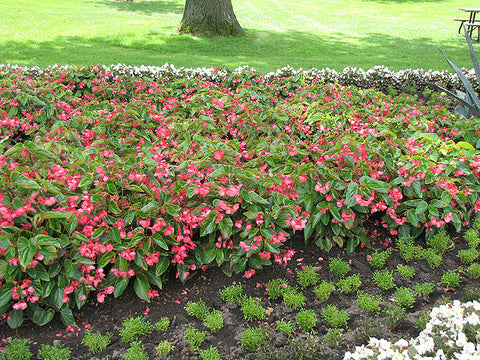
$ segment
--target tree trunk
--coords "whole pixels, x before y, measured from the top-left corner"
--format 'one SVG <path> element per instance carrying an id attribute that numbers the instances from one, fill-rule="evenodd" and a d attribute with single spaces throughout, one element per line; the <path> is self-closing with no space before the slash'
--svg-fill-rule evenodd
<path id="1" fill-rule="evenodd" d="M 198 36 L 205 36 L 210 37 L 218 35 L 225 36 L 243 36 L 245 34 L 235 16 L 231 0 L 186 0 L 184 12 L 178 31 L 182 34 L 186 33 Z"/>

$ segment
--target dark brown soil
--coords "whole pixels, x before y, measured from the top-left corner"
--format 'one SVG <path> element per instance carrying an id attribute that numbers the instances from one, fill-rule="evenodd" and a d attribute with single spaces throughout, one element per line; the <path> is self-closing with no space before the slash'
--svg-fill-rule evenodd
<path id="1" fill-rule="evenodd" d="M 297 311 L 292 311 L 279 301 L 268 300 L 265 284 L 271 279 L 284 278 L 292 285 L 296 285 L 296 270 L 304 265 L 318 265 L 320 278 L 337 282 L 338 278 L 329 272 L 328 259 L 333 256 L 351 262 L 352 271 L 348 274 L 359 274 L 362 281 L 361 290 L 371 294 L 382 295 L 382 309 L 393 303 L 394 290 L 383 292 L 372 283 L 373 270 L 366 259 L 372 250 L 364 248 L 353 254 L 346 254 L 344 250 L 336 247 L 328 253 L 322 252 L 313 245 L 304 246 L 301 236 L 296 235 L 290 244 L 297 254 L 285 265 L 276 264 L 258 271 L 248 280 L 241 273 L 227 278 L 220 269 L 210 269 L 205 272 L 199 272 L 184 285 L 172 278 L 160 292 L 160 296 L 147 303 L 138 299 L 130 287 L 119 299 L 107 298 L 102 305 L 90 304 L 75 313 L 79 328 L 74 332 L 68 332 L 58 318 L 42 328 L 27 322 L 16 331 L 9 329 L 6 321 L 0 322 L 0 338 L 16 336 L 31 339 L 30 346 L 35 358 L 41 344 L 62 343 L 72 349 L 72 359 L 89 359 L 96 358 L 122 359 L 129 345 L 121 341 L 119 334 L 124 319 L 143 315 L 153 323 L 167 315 L 173 323 L 166 333 L 155 331 L 141 339 L 151 359 L 157 358 L 154 347 L 162 340 L 169 340 L 175 347 L 167 359 L 200 359 L 199 355 L 188 349 L 184 335 L 188 324 L 193 324 L 200 330 L 207 331 L 207 337 L 201 349 L 217 346 L 222 359 L 342 359 L 344 353 L 367 341 L 369 336 L 392 339 L 416 337 L 420 331 L 416 326 L 417 318 L 447 298 L 465 300 L 477 299 L 479 286 L 476 280 L 471 280 L 462 272 L 460 286 L 453 291 L 440 283 L 443 272 L 462 266 L 456 252 L 466 248 L 463 238 L 456 236 L 454 248 L 444 254 L 442 265 L 433 271 L 424 259 L 408 263 L 415 268 L 415 276 L 410 280 L 404 281 L 395 270 L 398 263 L 407 264 L 397 251 L 393 252 L 388 261 L 387 268 L 394 271 L 395 284 L 413 289 L 415 284 L 425 282 L 435 283 L 435 289 L 429 298 L 416 295 L 415 307 L 408 309 L 405 321 L 393 330 L 386 325 L 386 319 L 383 313 L 368 315 L 358 307 L 356 294 L 346 295 L 335 289 L 327 303 L 321 303 L 309 287 L 301 292 L 308 298 L 306 308 L 316 310 L 318 321 L 312 336 L 297 330 L 292 338 L 275 331 L 275 321 L 282 319 L 289 320 L 294 324 Z M 244 283 L 247 295 L 259 298 L 269 314 L 263 322 L 249 322 L 244 319 L 243 314 L 235 304 L 223 302 L 218 294 L 219 289 L 234 283 Z M 338 348 L 331 349 L 324 340 L 328 325 L 319 312 L 328 304 L 335 304 L 349 313 L 350 319 Z M 210 334 L 201 321 L 187 315 L 184 308 L 187 302 L 201 300 L 208 306 L 220 310 L 224 318 L 224 326 L 218 333 Z M 268 342 L 259 353 L 249 353 L 239 343 L 239 336 L 241 332 L 252 326 L 261 326 L 270 334 Z M 92 355 L 81 342 L 87 325 L 105 335 L 108 331 L 113 334 L 111 345 L 103 353 Z M 310 350 L 304 350 L 309 341 L 311 346 Z"/>

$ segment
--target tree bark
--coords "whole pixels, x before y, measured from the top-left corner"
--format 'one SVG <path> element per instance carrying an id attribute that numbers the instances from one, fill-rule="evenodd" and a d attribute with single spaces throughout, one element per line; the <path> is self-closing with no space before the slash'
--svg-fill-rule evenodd
<path id="1" fill-rule="evenodd" d="M 212 37 L 217 35 L 226 36 L 243 36 L 245 34 L 235 16 L 231 0 L 186 0 L 184 12 L 178 31 L 182 34 L 188 33 L 197 36 L 203 36 Z"/>

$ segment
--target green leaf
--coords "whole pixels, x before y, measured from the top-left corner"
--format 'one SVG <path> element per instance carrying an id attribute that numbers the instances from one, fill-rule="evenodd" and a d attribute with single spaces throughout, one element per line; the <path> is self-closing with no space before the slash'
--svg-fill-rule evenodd
<path id="1" fill-rule="evenodd" d="M 120 276 L 116 279 L 114 287 L 115 288 L 114 293 L 114 297 L 117 298 L 124 292 L 127 287 L 129 282 L 129 277 L 125 278 L 122 276 Z"/>
<path id="2" fill-rule="evenodd" d="M 118 215 L 122 212 L 118 206 L 117 202 L 112 200 L 112 201 L 109 202 L 109 208 L 112 213 L 116 215 Z"/>
<path id="3" fill-rule="evenodd" d="M 439 217 L 439 213 L 437 208 L 432 205 L 429 205 L 428 209 L 429 215 L 433 216 L 433 217 L 438 219 Z"/>
<path id="4" fill-rule="evenodd" d="M 152 235 L 152 237 L 156 245 L 157 245 L 163 249 L 168 251 L 169 249 L 167 244 L 160 233 L 157 232 Z"/>
<path id="5" fill-rule="evenodd" d="M 35 310 L 35 311 L 33 315 L 33 319 L 32 319 L 34 323 L 40 326 L 42 326 L 50 322 L 53 318 L 55 313 L 53 309 L 50 309 L 46 310 L 39 307 Z"/>
<path id="6" fill-rule="evenodd" d="M 355 199 L 353 195 L 358 193 L 358 184 L 356 183 L 350 183 L 347 189 L 345 197 L 346 201 L 347 209 L 356 205 L 356 203 Z"/>
<path id="7" fill-rule="evenodd" d="M 463 141 L 458 141 L 460 142 L 456 143 L 456 146 L 462 148 L 469 150 L 475 150 L 475 148 L 470 143 Z"/>
<path id="8" fill-rule="evenodd" d="M 7 287 L 5 286 L 1 288 L 0 293 L 0 307 L 1 307 L 7 304 L 11 300 L 11 296 L 13 293 L 12 285 L 11 282 L 9 287 Z"/>
<path id="9" fill-rule="evenodd" d="M 72 234 L 75 229 L 76 231 L 76 229 L 78 225 L 78 221 L 76 217 L 74 217 L 70 222 L 69 221 L 65 227 L 65 228 L 68 233 L 68 234 Z"/>
<path id="10" fill-rule="evenodd" d="M 112 180 L 107 180 L 106 185 L 107 190 L 109 194 L 116 195 L 118 194 L 115 184 Z"/>
<path id="11" fill-rule="evenodd" d="M 33 258 L 37 251 L 37 247 L 24 237 L 20 237 L 18 240 L 18 249 L 20 264 L 24 268 L 32 262 Z"/>
<path id="12" fill-rule="evenodd" d="M 223 238 L 226 239 L 230 238 L 230 237 L 232 233 L 233 226 L 233 222 L 231 218 L 230 217 L 226 217 L 219 222 L 218 227 L 221 233 Z"/>
<path id="13" fill-rule="evenodd" d="M 153 202 L 150 202 L 141 208 L 140 211 L 146 214 L 150 212 L 152 212 L 159 208 L 158 207 L 157 203 L 152 201 Z"/>
<path id="14" fill-rule="evenodd" d="M 155 273 L 157 276 L 161 276 L 169 267 L 170 266 L 170 262 L 169 258 L 165 256 L 161 256 L 160 258 L 159 256 L 159 261 L 156 265 L 155 269 Z"/>
<path id="15" fill-rule="evenodd" d="M 130 225 L 133 221 L 135 218 L 137 214 L 137 211 L 135 210 L 129 210 L 125 218 L 125 223 L 126 225 Z"/>
<path id="16" fill-rule="evenodd" d="M 8 266 L 9 265 L 7 260 L 1 259 L 0 262 L 0 279 L 4 278 L 5 275 L 7 270 Z"/>
<path id="17" fill-rule="evenodd" d="M 32 190 L 38 190 L 41 188 L 39 184 L 33 180 L 30 179 L 24 175 L 18 172 L 13 172 L 10 176 L 10 181 L 20 188 Z"/>
<path id="18" fill-rule="evenodd" d="M 338 209 L 335 205 L 331 204 L 329 210 L 332 216 L 339 222 L 341 222 L 341 217 Z"/>
<path id="19" fill-rule="evenodd" d="M 368 176 L 364 176 L 360 178 L 359 183 L 364 185 L 368 187 L 370 189 L 380 193 L 387 193 L 387 192 L 390 187 L 388 183 L 375 179 L 372 178 Z"/>
<path id="20" fill-rule="evenodd" d="M 60 248 L 61 246 L 60 241 L 48 235 L 42 234 L 37 234 L 34 239 L 36 244 L 41 245 L 51 245 L 57 248 Z"/>
<path id="21" fill-rule="evenodd" d="M 424 201 L 421 201 L 417 206 L 415 212 L 416 216 L 417 215 L 424 213 L 428 208 L 428 203 Z"/>
<path id="22" fill-rule="evenodd" d="M 248 191 L 248 193 L 250 201 L 246 201 L 249 202 L 255 202 L 260 204 L 269 205 L 270 203 L 269 201 L 263 198 L 253 191 Z"/>
<path id="23" fill-rule="evenodd" d="M 134 284 L 134 288 L 135 292 L 139 298 L 145 301 L 150 302 L 150 300 L 148 297 L 148 292 L 150 289 L 149 281 L 144 273 L 140 273 L 135 276 L 137 277 L 136 278 Z"/>
<path id="24" fill-rule="evenodd" d="M 350 238 L 347 240 L 347 244 L 346 247 L 347 253 L 352 253 L 354 252 L 356 247 L 358 246 L 360 242 L 358 238 Z"/>
<path id="25" fill-rule="evenodd" d="M 408 210 L 406 213 L 408 221 L 415 227 L 418 225 L 419 221 L 418 217 L 416 215 L 416 211 L 415 213 L 414 209 L 410 209 L 412 210 Z"/>
<path id="26" fill-rule="evenodd" d="M 23 324 L 23 310 L 11 310 L 7 318 L 7 322 L 10 328 L 15 329 L 19 327 Z"/>
<path id="27" fill-rule="evenodd" d="M 398 230 L 398 236 L 403 239 L 408 239 L 409 236 L 410 238 L 410 225 L 406 224 L 404 224 L 400 226 Z"/>
<path id="28" fill-rule="evenodd" d="M 173 204 L 167 204 L 163 206 L 165 207 L 164 208 L 168 214 L 174 217 L 178 217 L 180 213 L 181 213 L 183 209 L 181 206 Z"/>
<path id="29" fill-rule="evenodd" d="M 92 235 L 92 239 L 96 239 L 102 236 L 107 229 L 107 225 L 104 225 L 96 229 Z"/>
<path id="30" fill-rule="evenodd" d="M 341 248 L 343 247 L 344 243 L 344 239 L 342 237 L 338 236 L 333 236 L 333 241 Z"/>
<path id="31" fill-rule="evenodd" d="M 111 240 L 115 243 L 120 243 L 121 241 L 120 232 L 119 230 L 115 225 L 108 230 L 108 234 L 109 234 Z"/>
<path id="32" fill-rule="evenodd" d="M 203 237 L 214 232 L 216 229 L 216 219 L 218 215 L 218 211 L 213 210 L 204 218 L 200 231 L 200 236 Z"/>
<path id="33" fill-rule="evenodd" d="M 217 249 L 213 243 L 210 243 L 208 244 L 212 246 L 207 246 L 204 253 L 204 262 L 201 264 L 209 264 L 215 260 L 217 252 Z"/>
<path id="34" fill-rule="evenodd" d="M 99 255 L 97 259 L 97 268 L 103 268 L 108 265 L 111 261 L 115 254 L 113 251 L 111 251 Z"/>
<path id="35" fill-rule="evenodd" d="M 76 324 L 73 314 L 72 310 L 70 308 L 66 307 L 67 308 L 62 309 L 60 313 L 60 316 L 62 321 L 64 325 L 69 326 L 67 325 L 75 326 Z"/>

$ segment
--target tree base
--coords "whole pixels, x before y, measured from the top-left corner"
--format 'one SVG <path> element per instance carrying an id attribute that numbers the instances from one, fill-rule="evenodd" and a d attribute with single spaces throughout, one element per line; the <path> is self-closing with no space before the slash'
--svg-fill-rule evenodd
<path id="1" fill-rule="evenodd" d="M 243 29 L 232 25 L 228 23 L 223 24 L 203 23 L 198 23 L 196 24 L 181 24 L 178 30 L 179 34 L 189 34 L 200 37 L 206 37 L 223 36 L 227 37 L 232 36 L 244 36 L 246 35 Z"/>
<path id="2" fill-rule="evenodd" d="M 187 0 L 186 3 L 183 17 L 177 32 L 181 34 L 190 34 L 201 37 L 226 36 L 245 36 L 245 33 L 238 22 L 234 13 L 231 0 Z"/>

